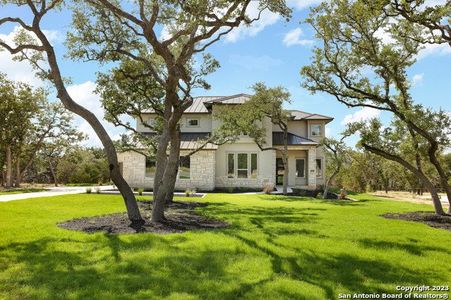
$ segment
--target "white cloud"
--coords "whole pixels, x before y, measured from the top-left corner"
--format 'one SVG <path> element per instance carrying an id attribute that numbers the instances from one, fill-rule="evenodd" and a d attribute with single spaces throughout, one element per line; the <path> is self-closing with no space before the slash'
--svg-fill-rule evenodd
<path id="1" fill-rule="evenodd" d="M 379 117 L 381 111 L 373 108 L 367 107 L 363 107 L 363 108 L 356 112 L 351 114 L 346 115 L 340 124 L 344 125 L 357 122 L 370 120 L 371 119 Z"/>
<path id="2" fill-rule="evenodd" d="M 333 137 L 332 134 L 331 129 L 328 127 L 326 127 L 325 130 L 325 136 L 330 138 Z"/>
<path id="3" fill-rule="evenodd" d="M 281 17 L 277 14 L 272 12 L 266 9 L 262 12 L 259 20 L 254 22 L 250 26 L 242 25 L 239 27 L 235 28 L 229 33 L 225 37 L 225 42 L 232 43 L 236 42 L 247 37 L 252 37 L 256 35 L 263 30 L 268 26 L 275 24 Z M 258 17 L 259 11 L 259 5 L 258 1 L 253 1 L 249 4 L 248 11 L 248 15 L 250 18 L 254 18 Z"/>
<path id="4" fill-rule="evenodd" d="M 26 83 L 36 87 L 41 87 L 45 84 L 42 80 L 35 77 L 35 72 L 31 66 L 27 61 L 17 61 L 13 60 L 13 56 L 7 51 L 1 48 L 0 49 L 0 72 L 5 73 L 9 79 Z M 20 27 L 16 26 L 10 33 L 6 34 L 0 34 L 0 39 L 4 42 L 13 47 L 15 46 L 14 39 L 15 35 L 20 31 Z M 61 41 L 61 35 L 58 31 L 52 30 L 43 30 L 51 42 L 56 43 Z"/>
<path id="5" fill-rule="evenodd" d="M 123 128 L 118 128 L 104 120 L 104 111 L 101 105 L 100 99 L 99 95 L 94 93 L 96 88 L 96 84 L 92 81 L 89 81 L 79 84 L 72 85 L 67 88 L 68 92 L 74 101 L 86 108 L 97 116 L 108 133 L 113 139 L 119 138 L 119 134 L 124 132 Z M 88 136 L 88 140 L 85 143 L 86 146 L 101 146 L 101 143 L 96 134 L 88 122 L 81 118 L 77 116 L 76 121 L 78 125 L 78 130 L 84 133 Z"/>
<path id="6" fill-rule="evenodd" d="M 291 6 L 295 8 L 296 9 L 300 10 L 311 7 L 311 6 L 315 6 L 324 1 L 322 0 L 288 0 L 287 2 L 289 6 Z"/>
<path id="7" fill-rule="evenodd" d="M 254 71 L 267 71 L 282 64 L 282 62 L 280 59 L 276 59 L 266 55 L 260 56 L 236 55 L 231 55 L 229 58 L 229 63 L 239 66 L 247 70 Z"/>
<path id="8" fill-rule="evenodd" d="M 421 50 L 418 55 L 417 58 L 419 60 L 432 55 L 436 55 L 440 56 L 449 55 L 451 54 L 451 48 L 448 44 L 444 43 L 446 44 L 429 44 L 425 45 L 424 49 Z"/>
<path id="9" fill-rule="evenodd" d="M 425 73 L 421 73 L 419 74 L 415 74 L 412 78 L 411 82 L 412 86 L 416 86 L 421 84 L 423 82 L 424 74 Z"/>
<path id="10" fill-rule="evenodd" d="M 310 45 L 315 44 L 313 40 L 304 39 L 306 40 L 300 38 L 303 34 L 301 28 L 296 28 L 286 33 L 283 40 L 283 44 L 288 47 L 295 45 L 301 45 L 305 46 L 306 45 Z"/>

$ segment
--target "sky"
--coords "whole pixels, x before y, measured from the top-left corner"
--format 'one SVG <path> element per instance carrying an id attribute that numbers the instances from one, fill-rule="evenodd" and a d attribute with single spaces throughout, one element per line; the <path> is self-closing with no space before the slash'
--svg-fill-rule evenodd
<path id="1" fill-rule="evenodd" d="M 287 108 L 294 109 L 331 116 L 335 119 L 327 125 L 326 134 L 336 138 L 344 129 L 347 123 L 374 118 L 380 118 L 386 123 L 391 117 L 369 108 L 357 108 L 351 109 L 336 101 L 332 96 L 322 93 L 312 95 L 301 86 L 300 68 L 309 64 L 312 48 L 320 42 L 315 39 L 312 28 L 303 22 L 309 13 L 309 8 L 321 2 L 317 0 L 289 0 L 288 5 L 293 8 L 293 16 L 289 22 L 276 15 L 269 12 L 264 13 L 259 21 L 248 27 L 242 27 L 235 29 L 219 42 L 209 48 L 209 52 L 219 61 L 221 66 L 217 71 L 206 78 L 211 85 L 211 90 L 196 90 L 193 96 L 210 95 L 231 95 L 239 93 L 252 93 L 251 86 L 257 82 L 263 82 L 270 86 L 284 86 L 291 94 L 291 103 Z M 71 16 L 66 10 L 47 15 L 43 22 L 43 26 L 51 40 L 60 61 L 60 66 L 64 77 L 70 78 L 72 82 L 68 87 L 69 92 L 77 102 L 88 108 L 101 118 L 103 114 L 98 95 L 94 94 L 96 77 L 96 71 L 108 69 L 93 62 L 89 63 L 69 60 L 65 57 L 66 49 L 64 43 L 66 33 L 71 30 Z M 430 45 L 420 53 L 417 63 L 407 72 L 412 85 L 411 93 L 415 101 L 436 109 L 440 108 L 451 112 L 451 96 L 449 88 L 451 81 L 451 47 L 447 45 Z M 24 81 L 36 86 L 43 86 L 42 82 L 33 76 L 33 71 L 27 63 L 14 61 L 8 53 L 3 51 L 0 55 L 0 72 L 6 73 L 11 79 Z M 84 144 L 90 146 L 101 146 L 99 141 L 88 124 L 80 118 L 74 118 L 75 125 L 90 137 Z M 1 7 L 0 17 L 8 16 L 29 17 L 27 10 L 13 7 Z M 12 26 L 0 26 L 0 40 L 11 41 L 16 29 Z M 112 138 L 117 139 L 123 130 L 103 121 Z M 351 147 L 357 140 L 356 136 L 347 140 Z M 441 0 L 430 0 L 435 3 Z"/>

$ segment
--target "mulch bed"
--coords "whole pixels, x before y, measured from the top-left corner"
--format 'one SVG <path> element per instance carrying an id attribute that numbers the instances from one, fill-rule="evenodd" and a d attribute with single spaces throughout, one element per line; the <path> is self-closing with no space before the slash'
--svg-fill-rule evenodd
<path id="1" fill-rule="evenodd" d="M 69 220 L 58 224 L 59 227 L 66 229 L 80 231 L 88 233 L 103 232 L 110 234 L 159 233 L 160 234 L 179 233 L 194 230 L 209 230 L 227 227 L 229 224 L 225 222 L 205 217 L 196 213 L 194 208 L 206 206 L 208 204 L 195 202 L 175 202 L 168 207 L 165 212 L 166 219 L 163 223 L 157 224 L 150 223 L 151 209 L 151 201 L 137 201 L 143 217 L 147 221 L 142 226 L 132 228 L 126 213 L 120 213 Z"/>
<path id="2" fill-rule="evenodd" d="M 445 229 L 446 230 L 451 231 L 451 216 L 440 216 L 435 214 L 431 212 L 423 212 L 419 212 L 401 213 L 387 213 L 381 216 L 390 219 L 398 219 L 423 223 L 435 228 Z"/>

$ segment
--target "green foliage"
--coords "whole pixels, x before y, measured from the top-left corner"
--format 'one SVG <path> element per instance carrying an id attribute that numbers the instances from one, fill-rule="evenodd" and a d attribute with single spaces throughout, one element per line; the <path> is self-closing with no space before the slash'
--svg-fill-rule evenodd
<path id="1" fill-rule="evenodd" d="M 89 186 L 87 189 L 86 187 L 86 192 L 87 194 L 91 194 L 92 190 Z"/>
<path id="2" fill-rule="evenodd" d="M 96 184 L 108 182 L 109 178 L 109 174 L 108 163 L 104 154 L 97 157 L 95 156 L 102 154 L 96 149 L 87 149 L 77 148 L 66 153 L 62 158 L 58 164 L 56 173 L 59 181 L 65 183 L 96 183 Z"/>
<path id="3" fill-rule="evenodd" d="M 213 117 L 221 121 L 221 125 L 217 130 L 216 134 L 220 133 L 221 135 L 230 137 L 233 139 L 238 139 L 240 135 L 245 134 L 252 138 L 262 148 L 266 145 L 267 121 L 271 123 L 279 126 L 281 130 L 285 129 L 291 113 L 283 108 L 285 104 L 290 103 L 290 95 L 282 86 L 271 88 L 267 87 L 262 83 L 256 83 L 253 87 L 254 93 L 248 101 L 243 104 L 237 105 L 229 105 L 214 107 Z"/>
<path id="4" fill-rule="evenodd" d="M 114 235 L 99 233 L 89 234 L 58 228 L 57 224 L 71 219 L 123 212 L 123 199 L 118 195 L 79 194 L 4 203 L 0 203 L 0 221 L 0 237 L 0 298 L 41 299 L 70 298 L 93 299 L 264 299 L 335 299 L 339 293 L 361 293 L 367 291 L 396 293 L 395 286 L 446 285 L 451 281 L 451 270 L 447 264 L 451 243 L 449 232 L 413 222 L 383 219 L 380 215 L 388 212 L 431 211 L 430 206 L 389 200 L 365 195 L 352 195 L 361 202 L 325 201 L 309 198 L 262 195 L 234 195 L 210 194 L 194 201 L 207 202 L 209 206 L 196 208 L 198 212 L 208 217 L 218 218 L 231 224 L 230 228 L 163 235 L 152 234 Z"/>
<path id="5" fill-rule="evenodd" d="M 138 195 L 141 196 L 143 195 L 144 189 L 140 188 L 139 190 L 138 188 Z"/>

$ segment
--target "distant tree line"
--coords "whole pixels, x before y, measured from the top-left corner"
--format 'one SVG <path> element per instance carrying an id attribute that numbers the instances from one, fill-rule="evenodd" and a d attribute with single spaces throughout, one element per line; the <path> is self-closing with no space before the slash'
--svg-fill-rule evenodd
<path id="1" fill-rule="evenodd" d="M 105 155 L 102 149 L 90 148 L 83 148 L 78 144 L 86 137 L 73 126 L 73 117 L 61 104 L 49 101 L 47 92 L 42 88 L 35 89 L 26 84 L 9 80 L 5 75 L 0 73 L 0 129 L 0 168 L 1 172 L 0 181 L 1 185 L 7 188 L 20 187 L 22 182 L 43 183 L 94 183 L 103 183 L 109 181 L 109 171 Z"/>

